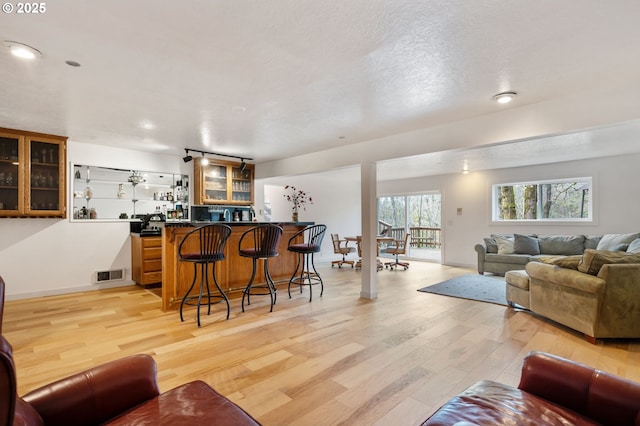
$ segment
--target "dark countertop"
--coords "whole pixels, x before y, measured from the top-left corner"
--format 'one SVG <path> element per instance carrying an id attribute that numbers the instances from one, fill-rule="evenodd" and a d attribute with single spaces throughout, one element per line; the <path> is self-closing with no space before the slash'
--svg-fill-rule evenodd
<path id="1" fill-rule="evenodd" d="M 224 224 L 231 226 L 255 226 L 263 224 L 291 225 L 302 226 L 307 226 L 314 225 L 316 222 L 302 222 L 280 221 L 273 221 L 269 222 L 261 221 L 262 222 L 254 221 L 253 222 L 247 221 L 168 221 L 164 223 L 164 227 L 178 227 L 201 226 L 201 225 L 217 223 Z"/>

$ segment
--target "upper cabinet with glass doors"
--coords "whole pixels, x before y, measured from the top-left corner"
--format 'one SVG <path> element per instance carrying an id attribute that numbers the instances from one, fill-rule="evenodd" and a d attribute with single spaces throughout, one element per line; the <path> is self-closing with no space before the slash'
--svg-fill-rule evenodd
<path id="1" fill-rule="evenodd" d="M 209 160 L 209 165 L 202 165 L 200 159 L 195 159 L 194 170 L 194 192 L 195 204 L 199 205 L 208 204 L 241 205 L 249 205 L 253 204 L 254 198 L 253 186 L 254 182 L 254 165 L 245 163 L 245 167 L 241 167 L 241 163 Z"/>
<path id="2" fill-rule="evenodd" d="M 0 217 L 66 217 L 66 137 L 62 137 L 8 129 L 0 128 Z"/>

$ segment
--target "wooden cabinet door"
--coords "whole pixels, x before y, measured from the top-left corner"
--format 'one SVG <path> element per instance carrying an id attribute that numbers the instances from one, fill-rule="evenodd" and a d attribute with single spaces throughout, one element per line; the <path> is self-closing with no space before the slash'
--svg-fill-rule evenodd
<path id="1" fill-rule="evenodd" d="M 25 176 L 25 213 L 30 216 L 59 217 L 66 217 L 66 175 L 65 171 L 66 159 L 65 141 L 46 137 L 26 136 L 25 141 L 25 157 L 26 161 Z"/>
<path id="2" fill-rule="evenodd" d="M 210 161 L 208 165 L 202 165 L 199 159 L 194 159 L 194 192 L 195 204 L 200 205 L 251 205 L 254 201 L 254 165 L 247 163 L 243 170 L 240 163 L 219 161 Z"/>
<path id="3" fill-rule="evenodd" d="M 66 138 L 62 137 L 0 128 L 0 217 L 66 217 Z"/>

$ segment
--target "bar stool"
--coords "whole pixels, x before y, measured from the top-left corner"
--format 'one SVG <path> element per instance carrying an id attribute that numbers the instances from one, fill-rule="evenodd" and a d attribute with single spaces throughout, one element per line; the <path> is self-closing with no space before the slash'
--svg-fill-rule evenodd
<path id="1" fill-rule="evenodd" d="M 242 312 L 244 312 L 244 303 L 246 295 L 248 305 L 250 305 L 250 295 L 270 295 L 271 303 L 270 312 L 272 312 L 276 299 L 277 288 L 268 270 L 268 258 L 278 256 L 278 245 L 283 233 L 283 228 L 276 225 L 268 224 L 252 227 L 243 233 L 238 243 L 239 255 L 243 257 L 252 258 L 253 264 L 252 275 L 247 285 L 243 291 L 242 304 Z M 264 272 L 265 284 L 253 285 L 256 274 L 257 266 L 257 262 L 260 258 L 264 261 Z M 244 244 L 245 237 L 247 241 Z"/>
<path id="2" fill-rule="evenodd" d="M 309 226 L 299 231 L 291 237 L 288 243 L 288 250 L 298 254 L 297 264 L 296 269 L 289 282 L 288 287 L 289 298 L 291 298 L 291 284 L 298 284 L 302 294 L 302 285 L 309 285 L 310 295 L 309 302 L 312 298 L 312 285 L 320 284 L 321 288 L 320 297 L 323 293 L 323 282 L 314 265 L 314 253 L 321 252 L 321 246 L 327 226 L 320 224 Z M 299 236 L 303 237 L 303 243 L 295 243 Z M 298 270 L 300 272 L 298 277 Z"/>
<path id="3" fill-rule="evenodd" d="M 230 310 L 230 304 L 227 296 L 218 283 L 216 275 L 216 263 L 225 259 L 224 250 L 225 245 L 231 233 L 231 229 L 228 225 L 212 224 L 199 227 L 189 232 L 185 235 L 178 248 L 178 255 L 180 261 L 193 263 L 194 267 L 193 281 L 182 299 L 180 306 L 180 318 L 183 323 L 183 308 L 185 304 L 197 306 L 197 323 L 200 328 L 200 307 L 202 303 L 203 292 L 206 285 L 208 313 L 210 316 L 212 298 L 224 300 L 227 306 L 227 312 L 226 319 L 229 320 Z M 211 263 L 213 281 L 219 294 L 212 294 L 210 290 L 208 268 Z M 198 296 L 190 294 L 195 285 L 198 272 L 198 265 L 200 265 L 200 287 Z M 197 302 L 193 303 L 196 298 Z"/>

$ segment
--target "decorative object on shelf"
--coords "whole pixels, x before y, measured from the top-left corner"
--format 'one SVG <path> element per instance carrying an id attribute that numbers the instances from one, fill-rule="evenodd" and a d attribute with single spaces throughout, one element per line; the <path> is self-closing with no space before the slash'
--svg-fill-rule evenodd
<path id="1" fill-rule="evenodd" d="M 146 181 L 146 180 L 142 174 L 141 175 L 140 171 L 132 171 L 132 175 L 130 176 L 129 177 L 128 181 L 135 185 Z"/>
<path id="2" fill-rule="evenodd" d="M 123 186 L 125 184 L 120 183 L 118 189 L 117 197 L 120 199 L 122 199 L 126 198 L 126 193 Z"/>
<path id="3" fill-rule="evenodd" d="M 298 190 L 295 186 L 286 185 L 284 189 L 289 192 L 283 195 L 286 200 L 292 203 L 292 221 L 297 223 L 299 210 L 301 208 L 306 211 L 306 204 L 313 204 L 312 198 L 309 194 L 302 190 Z"/>
<path id="4" fill-rule="evenodd" d="M 93 191 L 91 187 L 89 186 L 87 186 L 84 191 L 84 197 L 87 199 L 89 199 L 93 197 Z"/>
<path id="5" fill-rule="evenodd" d="M 127 213 L 122 213 L 119 215 L 119 219 L 128 219 L 128 217 Z"/>

